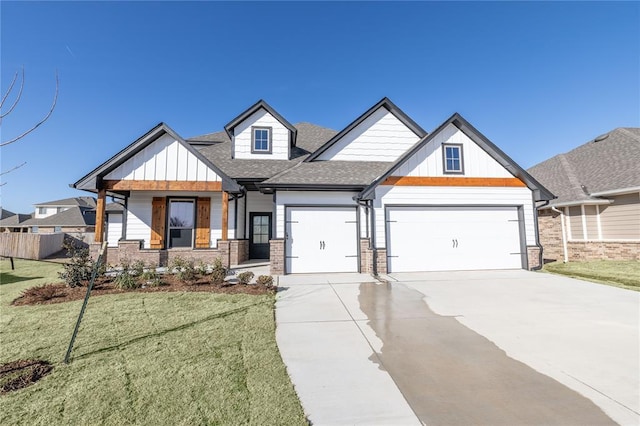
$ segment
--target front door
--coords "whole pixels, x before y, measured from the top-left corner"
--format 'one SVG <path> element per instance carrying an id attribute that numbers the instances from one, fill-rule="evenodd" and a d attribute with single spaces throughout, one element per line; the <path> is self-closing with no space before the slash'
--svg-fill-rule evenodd
<path id="1" fill-rule="evenodd" d="M 249 254 L 250 259 L 269 259 L 270 254 L 269 241 L 271 238 L 271 222 L 272 214 L 269 212 L 252 212 L 250 215 L 250 231 Z"/>

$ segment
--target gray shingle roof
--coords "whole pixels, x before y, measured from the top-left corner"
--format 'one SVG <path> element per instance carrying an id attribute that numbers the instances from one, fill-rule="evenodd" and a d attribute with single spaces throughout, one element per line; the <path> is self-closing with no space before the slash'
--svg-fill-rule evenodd
<path id="1" fill-rule="evenodd" d="M 31 214 L 15 214 L 0 220 L 0 227 L 18 227 L 22 225 L 22 223 L 32 218 L 34 216 Z"/>
<path id="2" fill-rule="evenodd" d="M 263 182 L 260 187 L 273 187 L 293 185 L 336 185 L 362 187 L 367 186 L 378 177 L 386 172 L 393 164 L 388 162 L 333 161 L 317 161 L 313 162 L 306 162 L 300 163 L 294 167 L 278 175 Z"/>
<path id="3" fill-rule="evenodd" d="M 231 159 L 231 142 L 228 136 L 224 131 L 197 136 L 187 139 L 196 149 L 231 178 L 238 179 L 267 179 L 290 168 L 301 161 L 336 134 L 336 131 L 309 123 L 299 123 L 294 126 L 298 131 L 296 147 L 292 149 L 292 160 Z"/>
<path id="4" fill-rule="evenodd" d="M 550 205 L 558 205 L 582 201 L 599 200 L 591 194 L 628 188 L 640 187 L 640 128 L 617 128 L 566 153 L 557 155 L 543 162 L 532 167 L 528 170 L 532 175 L 555 194 L 558 198 L 552 201 Z"/>
<path id="5" fill-rule="evenodd" d="M 0 206 L 0 220 L 5 219 L 12 216 L 16 215 L 16 213 L 10 211 L 2 208 Z"/>
<path id="6" fill-rule="evenodd" d="M 20 225 L 21 227 L 36 226 L 51 226 L 74 227 L 95 226 L 95 210 L 91 207 L 80 207 L 76 206 L 64 211 L 48 217 L 39 219 L 34 218 L 24 222 Z"/>
<path id="7" fill-rule="evenodd" d="M 81 197 L 75 197 L 58 200 L 39 203 L 33 204 L 36 206 L 68 206 L 91 207 L 96 207 L 96 200 L 92 197 L 83 196 Z"/>

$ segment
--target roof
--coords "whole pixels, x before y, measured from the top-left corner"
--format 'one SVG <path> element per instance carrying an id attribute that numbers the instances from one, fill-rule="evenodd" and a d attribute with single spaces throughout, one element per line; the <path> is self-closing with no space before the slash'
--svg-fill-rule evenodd
<path id="1" fill-rule="evenodd" d="M 105 205 L 105 211 L 109 213 L 113 213 L 124 212 L 124 205 L 120 203 L 116 202 L 112 202 Z"/>
<path id="2" fill-rule="evenodd" d="M 417 135 L 420 139 L 427 135 L 427 132 L 423 129 L 397 106 L 386 97 L 385 97 L 346 127 L 309 156 L 305 161 L 309 162 L 312 161 L 332 146 L 344 136 L 351 131 L 379 109 L 384 107 Z"/>
<path id="3" fill-rule="evenodd" d="M 640 128 L 616 128 L 566 153 L 557 155 L 528 169 L 529 173 L 556 194 L 557 198 L 550 205 L 558 206 L 567 204 L 596 203 L 604 200 L 596 195 L 600 193 L 614 193 L 632 189 L 640 190 Z"/>
<path id="4" fill-rule="evenodd" d="M 22 223 L 32 218 L 34 214 L 15 214 L 0 220 L 0 227 L 18 227 L 22 225 Z"/>
<path id="5" fill-rule="evenodd" d="M 285 187 L 289 188 L 321 186 L 326 187 L 337 187 L 364 188 L 389 169 L 391 165 L 389 162 L 338 161 L 323 161 L 321 162 L 303 162 L 284 172 L 263 182 L 259 186 L 263 188 L 272 188 Z"/>
<path id="6" fill-rule="evenodd" d="M 95 198 L 86 196 L 77 197 L 69 198 L 58 200 L 39 203 L 33 205 L 37 207 L 44 206 L 66 206 L 94 207 L 96 206 L 96 202 Z"/>
<path id="7" fill-rule="evenodd" d="M 16 215 L 16 213 L 10 211 L 2 208 L 0 206 L 0 220 Z"/>
<path id="8" fill-rule="evenodd" d="M 262 180 L 267 179 L 290 168 L 301 161 L 336 134 L 335 130 L 330 129 L 309 123 L 299 123 L 295 125 L 297 132 L 297 146 L 291 150 L 291 160 L 245 159 L 231 159 L 231 140 L 224 131 L 202 135 L 187 139 L 187 142 L 194 146 L 201 154 L 219 167 L 225 174 L 234 179 L 241 180 Z"/>
<path id="9" fill-rule="evenodd" d="M 494 144 L 474 127 L 458 113 L 454 113 L 451 117 L 444 122 L 430 134 L 424 137 L 394 163 L 384 174 L 380 176 L 366 188 L 357 196 L 360 199 L 370 199 L 376 188 L 380 184 L 418 151 L 432 140 L 445 128 L 452 123 L 455 126 L 485 151 L 489 155 L 513 175 L 525 183 L 529 189 L 533 191 L 535 201 L 541 201 L 554 199 L 554 195 Z"/>
<path id="10" fill-rule="evenodd" d="M 290 131 L 290 143 L 291 147 L 296 147 L 297 132 L 296 128 L 283 117 L 268 104 L 264 100 L 260 100 L 250 107 L 227 124 L 224 129 L 229 138 L 231 138 L 235 127 L 244 121 L 250 116 L 262 108 L 275 118 Z"/>
<path id="11" fill-rule="evenodd" d="M 43 226 L 81 227 L 94 226 L 95 224 L 95 211 L 93 207 L 73 207 L 54 215 L 39 219 L 33 218 L 24 222 L 20 225 L 21 227 L 36 226 Z"/>

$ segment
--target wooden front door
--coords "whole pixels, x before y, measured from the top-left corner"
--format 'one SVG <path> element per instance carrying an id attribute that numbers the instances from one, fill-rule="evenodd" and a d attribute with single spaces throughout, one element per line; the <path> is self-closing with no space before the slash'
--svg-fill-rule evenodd
<path id="1" fill-rule="evenodd" d="M 269 250 L 269 241 L 271 238 L 272 222 L 271 224 L 272 213 L 268 212 L 252 212 L 250 215 L 250 230 L 249 253 L 250 259 L 269 259 L 270 254 Z"/>

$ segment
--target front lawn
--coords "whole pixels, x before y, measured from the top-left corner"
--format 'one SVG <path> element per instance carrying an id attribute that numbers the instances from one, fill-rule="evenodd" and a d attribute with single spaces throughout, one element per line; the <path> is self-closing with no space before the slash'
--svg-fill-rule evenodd
<path id="1" fill-rule="evenodd" d="M 577 262 L 571 262 L 565 263 L 559 262 L 549 263 L 544 266 L 544 270 L 550 272 L 590 280 L 597 282 L 616 285 L 640 291 L 640 261 L 611 261 L 599 260 L 601 261 Z"/>
<path id="2" fill-rule="evenodd" d="M 154 424 L 306 424 L 303 412 L 286 372 L 275 342 L 273 308 L 274 296 L 188 292 L 128 293 L 102 296 L 90 299 L 69 366 L 62 362 L 82 301 L 34 306 L 9 306 L 25 288 L 49 282 L 56 282 L 59 265 L 16 260 L 16 271 L 10 271 L 9 261 L 3 260 L 0 265 L 0 364 L 21 359 L 42 359 L 54 364 L 52 372 L 30 387 L 0 395 L 0 424 Z"/>

